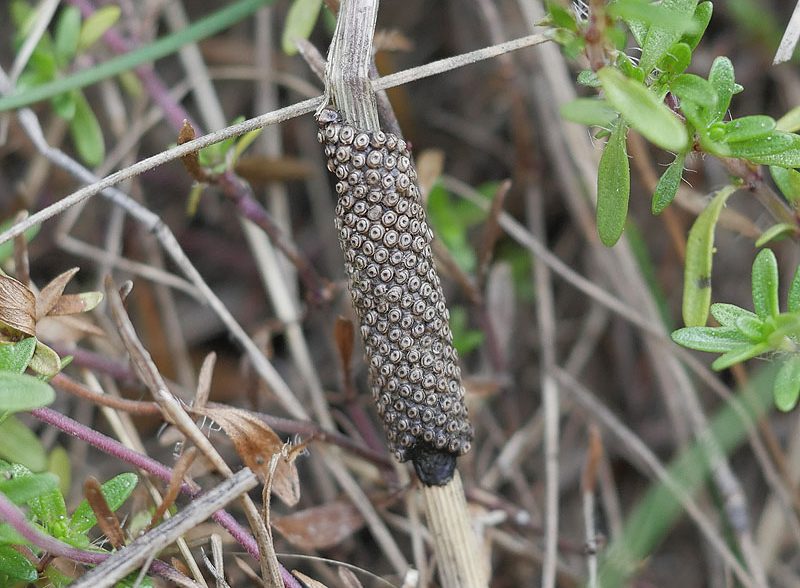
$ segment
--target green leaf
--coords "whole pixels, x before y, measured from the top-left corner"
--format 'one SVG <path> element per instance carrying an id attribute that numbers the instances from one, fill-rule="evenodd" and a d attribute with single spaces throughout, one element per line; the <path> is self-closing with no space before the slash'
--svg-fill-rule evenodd
<path id="1" fill-rule="evenodd" d="M 47 470 L 58 478 L 59 482 L 59 488 L 66 497 L 69 493 L 71 485 L 71 465 L 69 455 L 65 449 L 59 445 L 53 448 L 48 457 L 48 461 Z"/>
<path id="2" fill-rule="evenodd" d="M 660 18 L 650 26 L 642 46 L 642 53 L 640 63 L 640 67 L 647 72 L 651 71 L 673 45 L 680 40 L 684 33 L 694 25 L 692 17 L 696 8 L 697 0 L 663 0 L 659 6 L 661 10 Z"/>
<path id="3" fill-rule="evenodd" d="M 605 128 L 609 128 L 617 115 L 616 111 L 608 105 L 605 100 L 594 98 L 577 98 L 561 106 L 560 111 L 562 117 L 569 121 L 588 126 L 596 126 Z"/>
<path id="4" fill-rule="evenodd" d="M 680 184 L 683 172 L 686 155 L 685 153 L 679 153 L 674 160 L 663 173 L 658 182 L 652 198 L 651 208 L 652 214 L 659 215 L 674 199 Z"/>
<path id="5" fill-rule="evenodd" d="M 727 368 L 767 352 L 770 348 L 768 343 L 763 342 L 755 344 L 749 344 L 730 351 L 717 358 L 712 364 L 712 369 L 719 371 Z"/>
<path id="6" fill-rule="evenodd" d="M 732 143 L 756 139 L 769 135 L 776 127 L 776 123 L 773 118 L 765 115 L 753 115 L 732 120 L 724 125 L 725 132 L 723 139 L 725 142 Z"/>
<path id="7" fill-rule="evenodd" d="M 681 109 L 692 124 L 700 130 L 716 120 L 715 115 L 717 109 L 718 97 L 713 85 L 708 81 L 694 74 L 681 74 L 674 79 L 670 86 L 671 92 L 681 100 Z"/>
<path id="8" fill-rule="evenodd" d="M 69 531 L 67 523 L 67 512 L 64 498 L 59 489 L 53 490 L 35 498 L 28 502 L 32 514 L 45 529 L 50 534 L 54 537 L 61 540 L 66 539 L 69 535 Z"/>
<path id="9" fill-rule="evenodd" d="M 789 111 L 777 121 L 777 129 L 786 132 L 795 132 L 800 130 L 800 106 L 796 106 Z"/>
<path id="10" fill-rule="evenodd" d="M 642 84 L 630 79 L 611 67 L 603 67 L 597 74 L 602 84 L 608 102 L 621 113 L 628 123 L 649 140 L 660 147 L 675 152 L 683 152 L 688 147 L 688 137 L 685 127 L 666 105 Z"/>
<path id="11" fill-rule="evenodd" d="M 39 440 L 23 423 L 13 416 L 9 416 L 0 423 L 0 458 L 23 465 L 35 472 L 43 471 L 46 467 L 47 462 L 45 452 Z"/>
<path id="12" fill-rule="evenodd" d="M 75 113 L 70 123 L 70 133 L 74 144 L 79 153 L 82 160 L 91 166 L 96 166 L 100 164 L 105 156 L 105 145 L 101 127 L 88 102 L 82 93 L 78 93 L 75 99 Z"/>
<path id="13" fill-rule="evenodd" d="M 103 495 L 110 509 L 114 511 L 120 508 L 134 490 L 138 482 L 138 476 L 133 473 L 123 473 L 102 484 L 101 489 Z M 84 533 L 90 530 L 96 523 L 96 518 L 91 508 L 85 499 L 77 507 L 72 516 L 70 523 L 70 528 L 73 533 Z"/>
<path id="14" fill-rule="evenodd" d="M 692 18 L 694 25 L 691 32 L 684 36 L 684 41 L 692 50 L 696 48 L 705 32 L 711 19 L 713 11 L 713 4 L 710 0 L 698 4 Z"/>
<path id="15" fill-rule="evenodd" d="M 54 35 L 54 47 L 57 60 L 59 64 L 62 68 L 70 64 L 76 53 L 81 26 L 81 15 L 78 8 L 72 6 L 68 6 L 62 9 L 57 20 Z"/>
<path id="16" fill-rule="evenodd" d="M 577 32 L 578 28 L 576 23 L 574 13 L 556 2 L 548 1 L 546 5 L 552 24 L 556 27 L 565 28 L 574 32 Z"/>
<path id="17" fill-rule="evenodd" d="M 591 70 L 582 70 L 578 75 L 576 80 L 578 84 L 584 86 L 593 88 L 597 88 L 601 86 L 600 80 L 595 72 Z"/>
<path id="18" fill-rule="evenodd" d="M 796 405 L 800 396 L 800 356 L 795 354 L 786 359 L 777 374 L 774 385 L 774 398 L 776 407 L 782 411 L 787 412 L 793 409 Z"/>
<path id="19" fill-rule="evenodd" d="M 755 312 L 763 321 L 771 317 L 775 317 L 780 313 L 779 302 L 778 265 L 775 256 L 771 249 L 762 249 L 757 255 L 752 267 L 752 294 Z"/>
<path id="20" fill-rule="evenodd" d="M 774 240 L 780 240 L 783 238 L 795 233 L 797 229 L 795 224 L 785 223 L 780 223 L 775 225 L 774 225 L 765 231 L 755 242 L 756 247 L 761 247 Z"/>
<path id="21" fill-rule="evenodd" d="M 0 342 L 0 371 L 22 374 L 26 369 L 32 357 L 36 347 L 36 340 L 33 336 L 22 340 L 16 343 L 10 342 Z M 0 411 L 4 409 L 0 408 Z"/>
<path id="22" fill-rule="evenodd" d="M 0 574 L 4 574 L 11 579 L 27 582 L 34 582 L 38 577 L 38 573 L 36 568 L 30 560 L 8 545 L 0 545 Z"/>
<path id="23" fill-rule="evenodd" d="M 794 313 L 800 311 L 800 266 L 798 266 L 791 283 L 788 295 L 787 304 L 788 311 Z"/>
<path id="24" fill-rule="evenodd" d="M 730 59 L 724 56 L 721 56 L 716 58 L 712 64 L 709 74 L 709 81 L 717 95 L 717 103 L 712 117 L 714 121 L 723 119 L 730 105 L 731 99 L 734 94 L 736 89 L 734 68 Z"/>
<path id="25" fill-rule="evenodd" d="M 757 164 L 772 165 L 790 168 L 800 167 L 800 135 L 774 131 L 763 137 L 742 142 L 727 144 L 728 151 L 727 156 L 745 159 Z"/>
<path id="26" fill-rule="evenodd" d="M 13 239 L 0 243 L 0 264 L 11 258 L 13 254 Z M 24 236 L 26 242 L 30 242 L 38 233 L 40 228 L 40 224 L 38 224 L 25 231 Z M 0 232 L 4 232 L 14 224 L 14 219 L 10 219 L 0 223 Z"/>
<path id="27" fill-rule="evenodd" d="M 43 376 L 50 378 L 59 372 L 64 367 L 58 354 L 48 346 L 37 340 L 35 351 L 29 363 L 30 369 Z"/>
<path id="28" fill-rule="evenodd" d="M 744 315 L 737 318 L 735 322 L 735 328 L 752 342 L 757 342 L 765 340 L 765 335 L 764 331 L 770 329 L 765 329 L 766 326 L 764 322 L 757 317 L 752 317 Z"/>
<path id="29" fill-rule="evenodd" d="M 618 120 L 613 129 L 600 161 L 598 171 L 597 200 L 597 225 L 600 238 L 605 245 L 611 247 L 617 242 L 623 231 L 627 214 L 630 189 L 630 172 L 626 146 L 626 138 L 627 126 L 623 120 Z"/>
<path id="30" fill-rule="evenodd" d="M 8 479 L 0 478 L 0 490 L 13 504 L 22 505 L 35 498 L 58 489 L 58 478 L 50 473 L 43 473 L 39 474 L 31 474 L 28 476 L 19 476 Z"/>
<path id="31" fill-rule="evenodd" d="M 287 15 L 282 37 L 282 48 L 285 53 L 289 55 L 293 55 L 297 53 L 296 40 L 301 39 L 308 39 L 317 21 L 322 4 L 322 0 L 294 0 Z"/>
<path id="32" fill-rule="evenodd" d="M 45 406 L 53 402 L 55 398 L 55 392 L 48 384 L 30 375 L 2 371 L 0 375 L 0 411 L 17 412 L 26 411 Z"/>
<path id="33" fill-rule="evenodd" d="M 725 303 L 716 303 L 711 305 L 710 311 L 713 317 L 724 327 L 735 327 L 737 320 L 743 317 L 753 319 L 758 319 L 757 315 L 749 311 L 734 305 Z"/>
<path id="34" fill-rule="evenodd" d="M 729 327 L 686 327 L 674 331 L 671 336 L 674 342 L 690 349 L 709 352 L 724 353 L 750 344 L 750 340 L 736 329 Z"/>
<path id="35" fill-rule="evenodd" d="M 79 51 L 84 51 L 96 43 L 110 28 L 116 24 L 120 17 L 121 13 L 121 9 L 118 5 L 109 4 L 100 8 L 87 17 L 80 30 L 78 45 Z"/>
<path id="36" fill-rule="evenodd" d="M 800 172 L 794 169 L 775 166 L 770 166 L 769 169 L 772 177 L 775 183 L 781 192 L 790 204 L 795 207 L 800 203 Z"/>
<path id="37" fill-rule="evenodd" d="M 469 328 L 468 314 L 466 310 L 463 306 L 452 306 L 450 312 L 450 324 L 453 335 L 453 344 L 460 356 L 464 356 L 480 346 L 484 339 L 483 331 Z"/>
<path id="38" fill-rule="evenodd" d="M 696 219 L 688 235 L 686 253 L 682 312 L 684 321 L 687 326 L 703 326 L 706 322 L 710 305 L 711 295 L 711 280 L 712 260 L 714 248 L 714 231 L 720 213 L 727 200 L 738 188 L 733 186 L 726 186 L 717 192 L 712 201 Z"/>
<path id="39" fill-rule="evenodd" d="M 685 43 L 680 42 L 673 45 L 664 57 L 659 63 L 658 66 L 662 71 L 670 73 L 674 75 L 681 74 L 690 64 L 692 56 L 692 49 Z"/>
<path id="40" fill-rule="evenodd" d="M 57 115 L 65 120 L 70 121 L 74 118 L 76 110 L 76 92 L 66 92 L 52 98 L 50 102 Z"/>

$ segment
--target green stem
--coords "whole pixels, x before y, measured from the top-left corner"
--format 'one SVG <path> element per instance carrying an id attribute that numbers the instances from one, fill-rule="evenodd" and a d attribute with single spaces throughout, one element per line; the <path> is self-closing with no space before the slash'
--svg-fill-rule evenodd
<path id="1" fill-rule="evenodd" d="M 183 30 L 167 36 L 137 50 L 108 60 L 90 69 L 79 71 L 67 77 L 0 98 L 0 112 L 20 108 L 58 95 L 68 91 L 84 87 L 132 69 L 144 63 L 150 63 L 173 53 L 186 45 L 210 36 L 242 20 L 265 4 L 274 0 L 241 0 L 200 20 Z"/>

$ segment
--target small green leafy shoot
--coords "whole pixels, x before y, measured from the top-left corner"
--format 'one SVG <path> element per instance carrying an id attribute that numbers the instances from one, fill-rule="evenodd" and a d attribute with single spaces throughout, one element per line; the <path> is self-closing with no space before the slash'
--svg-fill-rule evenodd
<path id="1" fill-rule="evenodd" d="M 722 370 L 751 358 L 770 353 L 782 364 L 775 379 L 773 392 L 776 407 L 784 411 L 792 410 L 800 397 L 800 267 L 794 276 L 787 300 L 787 312 L 781 313 L 778 300 L 779 292 L 777 259 L 770 249 L 762 249 L 755 258 L 752 269 L 752 295 L 755 313 L 730 304 L 716 303 L 711 306 L 711 313 L 720 325 L 716 327 L 692 326 L 673 331 L 672 338 L 676 343 L 691 349 L 722 354 L 711 365 L 716 370 Z"/>

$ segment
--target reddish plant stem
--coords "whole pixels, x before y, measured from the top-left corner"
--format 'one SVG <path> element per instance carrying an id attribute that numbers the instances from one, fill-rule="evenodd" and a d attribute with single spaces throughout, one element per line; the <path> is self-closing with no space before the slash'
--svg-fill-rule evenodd
<path id="1" fill-rule="evenodd" d="M 106 560 L 112 554 L 86 551 L 71 546 L 43 533 L 31 525 L 22 511 L 0 492 L 0 518 L 6 522 L 28 541 L 52 555 L 63 557 L 84 564 L 96 565 Z M 155 559 L 150 566 L 154 573 L 167 579 L 172 579 L 179 575 L 185 580 L 184 576 L 175 569 L 162 561 Z"/>
<path id="2" fill-rule="evenodd" d="M 113 439 L 51 409 L 39 408 L 30 412 L 34 417 L 94 446 L 104 452 L 130 464 L 168 483 L 172 477 L 172 469 L 151 458 L 130 449 Z M 212 514 L 212 518 L 230 533 L 251 556 L 258 559 L 260 554 L 255 540 L 227 511 L 221 510 Z M 294 577 L 281 565 L 281 574 L 287 588 L 301 588 Z M 199 496 L 201 492 L 198 486 L 182 483 L 181 492 L 193 498 Z M 99 563 L 99 561 L 74 560 L 86 563 Z M 0 516 L 4 516 L 4 512 L 0 508 Z M 68 554 L 64 556 L 72 559 Z"/>

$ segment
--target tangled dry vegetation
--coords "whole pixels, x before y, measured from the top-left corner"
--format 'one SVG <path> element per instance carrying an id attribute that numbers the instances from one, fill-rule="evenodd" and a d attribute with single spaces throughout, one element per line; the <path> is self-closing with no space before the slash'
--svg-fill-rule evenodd
<path id="1" fill-rule="evenodd" d="M 734 567 L 744 561 L 756 580 L 762 572 L 772 586 L 800 585 L 796 414 L 777 414 L 767 401 L 752 409 L 757 425 L 728 406 L 737 387 L 755 381 L 766 361 L 712 375 L 705 357 L 690 355 L 670 342 L 668 332 L 679 325 L 684 239 L 707 194 L 722 183 L 727 174 L 716 159 L 691 158 L 676 206 L 654 218 L 648 210 L 663 160 L 634 133 L 628 138 L 632 167 L 631 222 L 617 247 L 605 248 L 597 237 L 590 197 L 600 152 L 585 128 L 562 121 L 558 106 L 582 92 L 574 83 L 577 68 L 553 44 L 542 44 L 388 90 L 402 133 L 411 143 L 436 240 L 435 248 L 476 435 L 471 452 L 458 460 L 481 550 L 473 555 L 491 562 L 493 587 L 538 585 L 543 566 L 555 565 L 558 586 L 582 586 L 596 555 L 629 546 L 632 586 L 736 586 Z M 200 519 L 174 533 L 160 555 L 155 586 L 179 574 L 230 587 L 254 585 L 253 577 L 296 570 L 329 586 L 413 586 L 434 584 L 436 572 L 410 469 L 392 461 L 366 381 L 367 375 L 333 221 L 336 201 L 316 139 L 317 125 L 309 114 L 266 126 L 262 132 L 130 177 L 116 188 L 59 212 L 3 268 L 28 287 L 16 296 L 24 327 L 49 347 L 36 352 L 45 374 L 59 358 L 73 358 L 51 382 L 57 393 L 50 407 L 18 419 L 35 433 L 65 486 L 67 512 L 120 472 L 138 471 L 141 481 L 117 514 L 87 537 L 120 547 L 163 516 L 195 505 L 201 489 L 228 492 L 226 501 L 257 485 L 248 498 L 227 504 L 228 514 L 208 516 L 222 504 L 214 503 Z M 0 218 L 41 210 L 92 181 L 214 129 L 320 96 L 319 65 L 308 46 L 304 58 L 284 54 L 279 41 L 289 2 L 277 3 L 134 74 L 108 79 L 83 90 L 107 145 L 88 176 L 78 168 L 83 152 L 49 101 L 2 119 Z M 539 3 L 533 0 L 384 1 L 378 23 L 376 64 L 382 75 L 534 33 Z M 715 56 L 724 52 L 735 63 L 738 81 L 747 88 L 735 112 L 779 115 L 800 102 L 800 78 L 795 63 L 769 66 L 791 2 L 721 1 L 692 65 L 704 73 Z M 69 67 L 87 68 L 218 10 L 215 2 L 120 1 L 120 22 Z M 753 241 L 767 226 L 763 209 L 745 193 L 722 213 L 715 266 L 715 297 L 747 305 Z M 16 57 L 14 25 L 2 6 L 0 62 L 8 74 Z M 323 17 L 309 40 L 325 54 L 332 22 Z M 786 267 L 797 267 L 797 248 L 792 240 L 775 248 Z M 713 428 L 722 451 L 703 453 L 693 444 Z M 65 554 L 38 563 L 77 577 Z M 257 542 L 243 529 L 271 544 L 261 565 L 252 556 Z M 243 464 L 254 470 L 278 500 L 254 478 L 231 477 Z M 555 493 L 546 491 L 546 478 L 558 480 Z M 52 317 L 95 307 L 86 315 Z M 548 537 L 557 548 L 549 565 Z M 764 568 L 753 573 L 751 554 Z M 88 0 L 67 3 L 86 9 Z"/>

